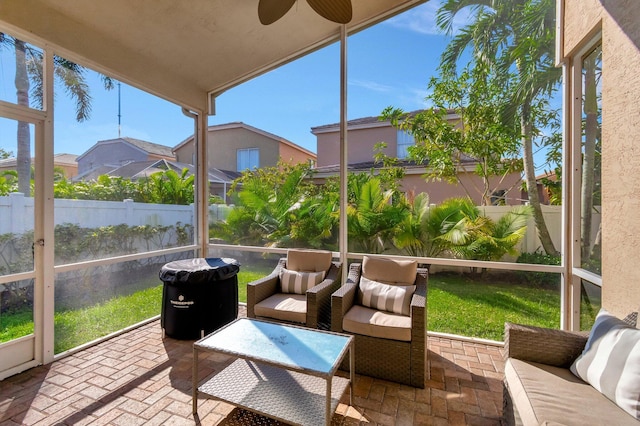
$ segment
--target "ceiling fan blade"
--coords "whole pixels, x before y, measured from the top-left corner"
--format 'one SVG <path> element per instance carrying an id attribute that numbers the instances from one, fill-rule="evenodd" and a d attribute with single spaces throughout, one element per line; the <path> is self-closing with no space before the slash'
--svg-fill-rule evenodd
<path id="1" fill-rule="evenodd" d="M 351 0 L 306 0 L 311 7 L 311 8 L 324 18 L 337 23 L 345 24 L 351 21 L 352 17 L 352 7 Z"/>
<path id="2" fill-rule="evenodd" d="M 275 22 L 286 14 L 294 4 L 296 0 L 259 0 L 258 9 L 258 15 L 260 22 L 264 25 L 268 25 Z"/>

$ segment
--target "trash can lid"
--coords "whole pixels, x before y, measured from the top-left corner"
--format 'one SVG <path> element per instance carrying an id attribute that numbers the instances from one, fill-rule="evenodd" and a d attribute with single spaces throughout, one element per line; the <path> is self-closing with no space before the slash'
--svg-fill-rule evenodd
<path id="1" fill-rule="evenodd" d="M 234 276 L 238 273 L 240 264 L 237 260 L 230 258 L 194 258 L 170 262 L 164 265 L 161 270 L 159 276 L 162 281 L 166 283 L 191 285 L 192 284 L 208 283 L 212 281 L 220 281 L 225 280 Z"/>

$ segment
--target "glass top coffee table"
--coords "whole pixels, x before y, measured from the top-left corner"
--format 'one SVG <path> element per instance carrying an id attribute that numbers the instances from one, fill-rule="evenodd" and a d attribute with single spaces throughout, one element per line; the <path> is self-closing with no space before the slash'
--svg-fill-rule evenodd
<path id="1" fill-rule="evenodd" d="M 352 405 L 355 360 L 353 337 L 348 335 L 246 318 L 240 318 L 194 343 L 193 370 L 193 414 L 197 416 L 197 399 L 199 394 L 219 399 L 277 420 L 300 425 L 316 425 L 324 423 L 330 425 L 332 416 L 346 388 L 350 386 L 350 405 Z M 198 387 L 198 355 L 200 351 L 216 352 L 230 355 L 239 358 Z M 334 375 L 348 352 L 350 360 L 350 379 Z"/>

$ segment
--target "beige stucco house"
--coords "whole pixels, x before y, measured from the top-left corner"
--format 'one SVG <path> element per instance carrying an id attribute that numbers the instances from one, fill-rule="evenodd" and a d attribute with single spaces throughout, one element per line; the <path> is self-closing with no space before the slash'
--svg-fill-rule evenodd
<path id="1" fill-rule="evenodd" d="M 84 179 L 89 176 L 94 178 L 101 174 L 105 174 L 114 169 L 130 163 L 147 161 L 168 160 L 170 161 L 175 159 L 170 147 L 138 139 L 127 137 L 118 138 L 98 141 L 86 151 L 77 157 L 78 169 L 78 179 Z"/>
<path id="2" fill-rule="evenodd" d="M 427 170 L 424 166 L 407 160 L 408 153 L 407 148 L 415 143 L 413 137 L 406 132 L 393 127 L 389 121 L 381 121 L 378 116 L 354 119 L 347 122 L 348 140 L 348 158 L 349 170 L 353 172 L 365 172 L 382 165 L 374 163 L 375 145 L 382 141 L 387 144 L 383 151 L 387 156 L 398 158 L 406 173 L 401 185 L 403 191 L 416 194 L 422 192 L 429 193 L 430 202 L 438 204 L 448 198 L 470 196 L 478 205 L 482 204 L 482 179 L 474 173 L 476 161 L 470 158 L 464 159 L 458 170 L 459 184 L 454 184 L 443 181 L 426 181 L 423 176 Z M 318 159 L 315 179 L 320 182 L 330 176 L 335 176 L 339 173 L 340 155 L 340 123 L 312 127 L 311 131 L 317 138 L 317 151 Z M 492 203 L 504 203 L 510 205 L 523 204 L 520 188 L 521 178 L 520 173 L 513 173 L 503 178 L 495 177 L 490 180 L 492 191 Z M 459 116 L 450 110 L 447 118 L 453 126 L 459 121 Z"/>
<path id="3" fill-rule="evenodd" d="M 316 161 L 316 154 L 296 144 L 281 137 L 241 122 L 233 122 L 225 124 L 209 126 L 207 130 L 208 154 L 207 164 L 208 168 L 241 172 L 248 169 L 276 166 L 279 160 L 294 164 Z M 183 141 L 173 148 L 177 161 L 191 164 L 195 164 L 195 149 L 192 136 Z"/>
<path id="4" fill-rule="evenodd" d="M 557 0 L 559 24 L 557 60 L 563 65 L 565 81 L 565 99 L 573 99 L 565 104 L 565 139 L 570 144 L 566 148 L 565 170 L 573 170 L 562 178 L 571 178 L 570 187 L 576 188 L 581 176 L 580 168 L 571 166 L 580 162 L 581 122 L 580 96 L 583 61 L 594 49 L 600 48 L 602 52 L 601 102 L 602 120 L 602 306 L 622 317 L 640 306 L 640 271 L 637 267 L 639 259 L 640 234 L 637 230 L 640 223 L 640 108 L 638 101 L 640 94 L 640 10 L 637 0 Z M 572 271 L 580 275 L 579 264 L 574 264 Z M 566 209 L 572 209 L 571 199 L 566 199 Z M 571 222 L 575 222 L 580 216 L 578 211 Z"/>
<path id="5" fill-rule="evenodd" d="M 78 156 L 73 154 L 63 153 L 54 154 L 54 168 L 60 171 L 64 174 L 65 178 L 70 179 L 74 177 L 78 174 L 78 164 L 76 160 Z M 16 158 L 14 157 L 4 159 L 0 160 L 0 176 L 5 171 L 16 170 Z M 32 157 L 32 164 L 34 163 L 34 159 Z"/>

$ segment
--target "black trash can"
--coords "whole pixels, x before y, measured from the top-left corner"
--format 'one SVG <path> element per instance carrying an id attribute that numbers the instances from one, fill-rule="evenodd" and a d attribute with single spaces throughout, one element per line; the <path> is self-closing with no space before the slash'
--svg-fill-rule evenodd
<path id="1" fill-rule="evenodd" d="M 176 339 L 197 339 L 221 327 L 237 318 L 238 312 L 238 282 L 237 275 L 240 264 L 235 259 L 227 258 L 194 258 L 167 263 L 162 268 L 159 275 L 164 284 L 162 301 L 161 326 L 165 334 Z"/>

